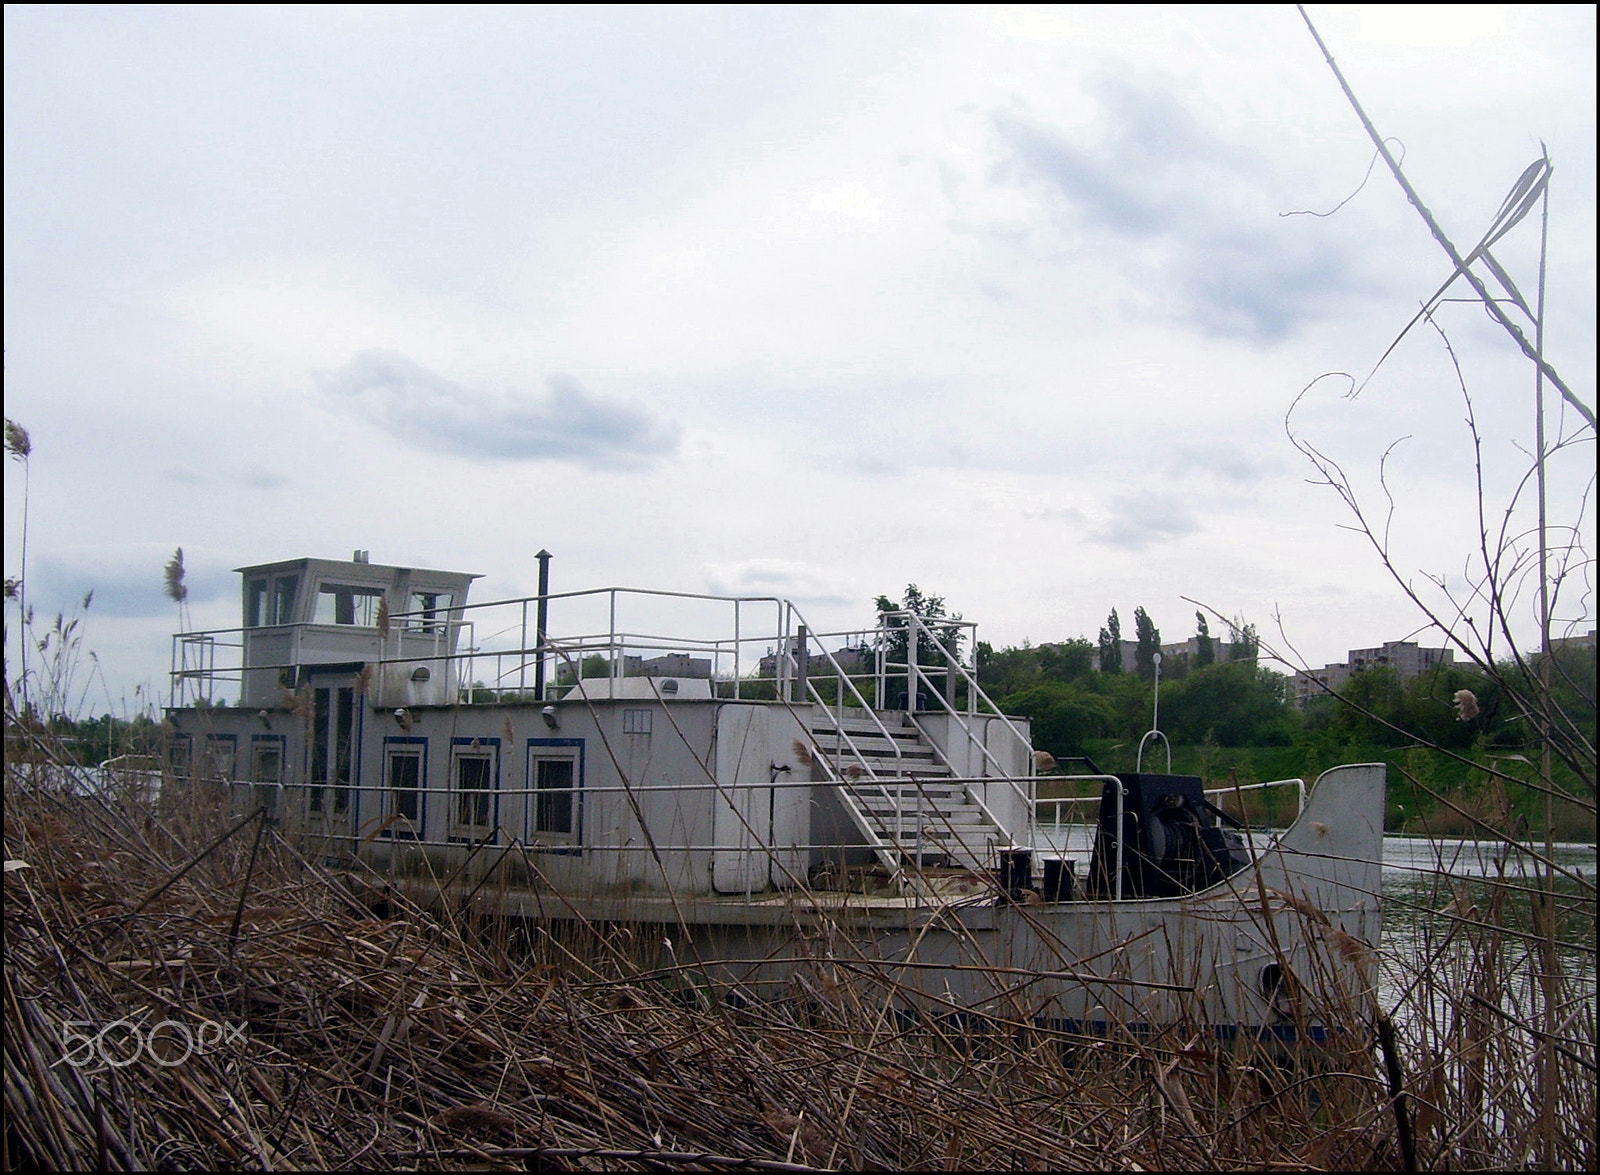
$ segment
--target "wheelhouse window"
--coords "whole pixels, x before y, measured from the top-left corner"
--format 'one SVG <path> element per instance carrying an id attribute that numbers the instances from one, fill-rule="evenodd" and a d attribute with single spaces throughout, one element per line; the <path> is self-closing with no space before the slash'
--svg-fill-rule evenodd
<path id="1" fill-rule="evenodd" d="M 247 587 L 246 612 L 246 627 L 255 627 L 264 625 L 267 607 L 269 581 L 265 579 L 250 580 Z"/>
<path id="2" fill-rule="evenodd" d="M 332 584 L 322 584 L 318 590 L 315 623 L 373 627 L 377 627 L 380 604 L 384 595 L 383 589 Z"/>
<path id="3" fill-rule="evenodd" d="M 294 602 L 298 588 L 299 576 L 278 577 L 274 582 L 271 611 L 269 617 L 265 622 L 269 624 L 287 624 L 292 622 Z"/>
<path id="4" fill-rule="evenodd" d="M 453 593 L 443 592 L 413 592 L 410 596 L 407 611 L 411 613 L 406 626 L 415 631 L 430 633 L 441 631 L 453 602 Z"/>
<path id="5" fill-rule="evenodd" d="M 458 740 L 452 752 L 452 769 L 451 840 L 488 840 L 493 836 L 496 818 L 495 791 L 497 784 L 498 739 L 474 740 Z"/>
<path id="6" fill-rule="evenodd" d="M 246 627 L 259 627 L 291 623 L 295 595 L 298 587 L 299 576 L 283 576 L 275 579 L 261 578 L 250 580 L 247 585 L 245 615 Z"/>

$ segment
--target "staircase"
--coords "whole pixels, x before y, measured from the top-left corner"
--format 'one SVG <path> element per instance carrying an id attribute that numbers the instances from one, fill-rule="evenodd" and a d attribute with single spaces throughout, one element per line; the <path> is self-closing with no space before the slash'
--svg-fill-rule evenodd
<path id="1" fill-rule="evenodd" d="M 983 872 L 993 868 L 996 848 L 1009 840 L 961 783 L 949 782 L 951 771 L 906 715 L 892 712 L 879 715 L 887 734 L 872 717 L 860 711 L 847 711 L 841 725 L 837 711 L 817 708 L 812 724 L 812 745 L 821 755 L 821 766 L 836 785 L 841 802 L 877 852 L 880 862 L 893 871 L 944 866 Z"/>

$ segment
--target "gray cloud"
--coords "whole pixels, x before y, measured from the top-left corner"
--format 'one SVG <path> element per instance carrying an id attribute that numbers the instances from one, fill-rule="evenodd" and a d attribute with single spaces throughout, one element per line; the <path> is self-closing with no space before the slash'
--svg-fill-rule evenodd
<path id="1" fill-rule="evenodd" d="M 1181 501 L 1158 494 L 1143 493 L 1115 498 L 1111 503 L 1111 514 L 1104 525 L 1089 535 L 1094 541 L 1110 546 L 1138 552 L 1158 543 L 1182 537 L 1200 530 L 1200 524 Z"/>
<path id="2" fill-rule="evenodd" d="M 30 563 L 27 596 L 37 615 L 77 610 L 88 593 L 94 593 L 87 615 L 125 618 L 170 617 L 176 629 L 177 606 L 165 596 L 163 569 L 171 550 L 161 553 L 152 552 L 147 566 L 125 562 L 113 564 L 46 557 Z M 236 591 L 237 578 L 223 568 L 197 568 L 191 561 L 186 568 L 185 583 L 191 608 L 215 600 L 226 591 Z"/>
<path id="3" fill-rule="evenodd" d="M 1216 476 L 1240 485 L 1248 485 L 1260 482 L 1267 473 L 1261 460 L 1243 447 L 1227 442 L 1214 442 L 1205 444 L 1187 444 L 1176 447 L 1170 468 L 1173 475 L 1179 477 L 1196 470 Z M 1267 462 L 1275 469 L 1279 462 Z"/>
<path id="4" fill-rule="evenodd" d="M 392 351 L 362 351 L 340 370 L 314 374 L 320 391 L 331 400 L 401 440 L 424 449 L 469 456 L 527 460 L 565 459 L 596 467 L 631 467 L 677 451 L 679 427 L 620 403 L 593 396 L 568 376 L 550 376 L 543 397 L 514 392 L 498 396 L 465 388 Z"/>
<path id="5" fill-rule="evenodd" d="M 248 468 L 236 470 L 220 470 L 215 473 L 201 473 L 187 467 L 168 468 L 163 474 L 167 479 L 184 485 L 207 486 L 218 484 L 233 484 L 252 489 L 268 489 L 277 488 L 288 484 L 288 478 L 257 468 Z"/>
<path id="6" fill-rule="evenodd" d="M 1161 241 L 1171 247 L 1167 271 L 1157 276 L 1171 283 L 1171 312 L 1211 335 L 1269 343 L 1286 337 L 1303 324 L 1327 314 L 1331 298 L 1365 285 L 1352 272 L 1353 259 L 1318 237 L 1315 226 L 1279 218 L 1262 197 L 1263 166 L 1254 153 L 1225 142 L 1201 127 L 1173 93 L 1106 77 L 1093 87 L 1101 109 L 1099 142 L 1090 143 L 1009 112 L 992 115 L 992 125 L 1007 155 L 993 175 L 999 181 L 1042 186 L 1074 223 L 1105 230 L 1127 241 Z"/>

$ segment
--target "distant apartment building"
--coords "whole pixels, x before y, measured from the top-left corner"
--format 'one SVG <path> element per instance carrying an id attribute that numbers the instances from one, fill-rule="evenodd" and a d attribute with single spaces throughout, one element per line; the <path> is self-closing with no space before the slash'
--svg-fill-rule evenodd
<path id="1" fill-rule="evenodd" d="M 1200 642 L 1198 636 L 1193 636 L 1182 642 L 1161 645 L 1161 651 L 1164 661 L 1184 659 L 1191 668 L 1198 665 Z M 1212 637 L 1211 642 L 1214 663 L 1228 662 L 1233 659 L 1234 647 L 1230 642 Z M 1131 654 L 1125 650 L 1124 655 L 1124 665 L 1131 665 Z M 1135 651 L 1137 647 L 1136 642 L 1131 642 Z"/>
<path id="2" fill-rule="evenodd" d="M 670 653 L 642 661 L 642 675 L 653 677 L 705 678 L 711 677 L 711 662 L 709 658 L 695 658 L 687 654 L 679 653 Z"/>
<path id="3" fill-rule="evenodd" d="M 1289 691 L 1290 702 L 1303 710 L 1311 698 L 1343 687 L 1353 674 L 1367 668 L 1380 667 L 1392 669 L 1403 683 L 1438 665 L 1453 664 L 1453 650 L 1446 648 L 1422 648 L 1416 642 L 1392 641 L 1375 648 L 1349 650 L 1346 662 L 1326 664 L 1322 669 L 1297 671 L 1290 680 Z"/>
<path id="4" fill-rule="evenodd" d="M 873 672 L 875 668 L 875 657 L 870 649 L 844 648 L 833 652 L 833 658 L 843 672 L 852 676 L 863 675 Z M 807 656 L 807 676 L 820 676 L 834 672 L 825 654 L 814 653 Z M 770 652 L 759 661 L 759 673 L 761 677 L 771 678 L 777 675 L 778 655 Z M 791 648 L 791 658 L 798 656 L 798 648 Z"/>
<path id="5" fill-rule="evenodd" d="M 1596 652 L 1596 629 L 1590 629 L 1586 634 L 1561 637 L 1552 637 L 1550 643 L 1552 651 L 1560 652 L 1575 651 L 1586 651 L 1592 654 Z"/>
<path id="6" fill-rule="evenodd" d="M 680 653 L 670 653 L 648 659 L 633 655 L 624 655 L 622 668 L 624 677 L 707 678 L 711 677 L 711 662 L 709 658 L 696 658 Z M 558 684 L 571 684 L 577 679 L 571 664 L 562 664 L 558 670 L 557 677 Z M 609 676 L 611 671 L 609 661 L 604 675 Z M 590 671 L 585 676 L 595 676 L 600 675 Z"/>
<path id="7" fill-rule="evenodd" d="M 1198 665 L 1199 647 L 1199 637 L 1191 637 L 1185 641 L 1160 645 L 1160 651 L 1165 669 L 1168 673 L 1175 662 L 1182 659 L 1192 668 Z M 1122 672 L 1133 673 L 1137 671 L 1137 657 L 1138 641 L 1124 639 L 1120 644 Z M 1221 663 L 1233 660 L 1233 645 L 1226 641 L 1211 637 L 1214 662 Z M 1096 654 L 1095 669 L 1099 668 L 1098 654 Z"/>

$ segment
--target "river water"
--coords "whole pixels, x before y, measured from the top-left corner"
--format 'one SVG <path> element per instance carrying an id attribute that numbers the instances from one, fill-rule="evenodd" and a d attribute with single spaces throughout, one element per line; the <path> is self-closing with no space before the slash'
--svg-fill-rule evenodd
<path id="1" fill-rule="evenodd" d="M 1507 852 L 1500 843 L 1465 840 L 1385 837 L 1383 851 L 1383 925 L 1379 1001 L 1392 1012 L 1431 983 L 1442 980 L 1446 988 L 1482 964 L 1482 924 L 1491 920 L 1504 930 L 1496 963 L 1508 983 L 1510 998 L 1519 1004 L 1530 996 L 1529 986 L 1540 969 L 1535 941 L 1534 892 L 1543 886 L 1543 868 L 1529 852 Z M 1595 845 L 1557 844 L 1550 859 L 1573 876 L 1556 875 L 1558 955 L 1565 975 L 1575 978 L 1592 1000 L 1596 987 L 1595 896 L 1597 850 Z"/>

